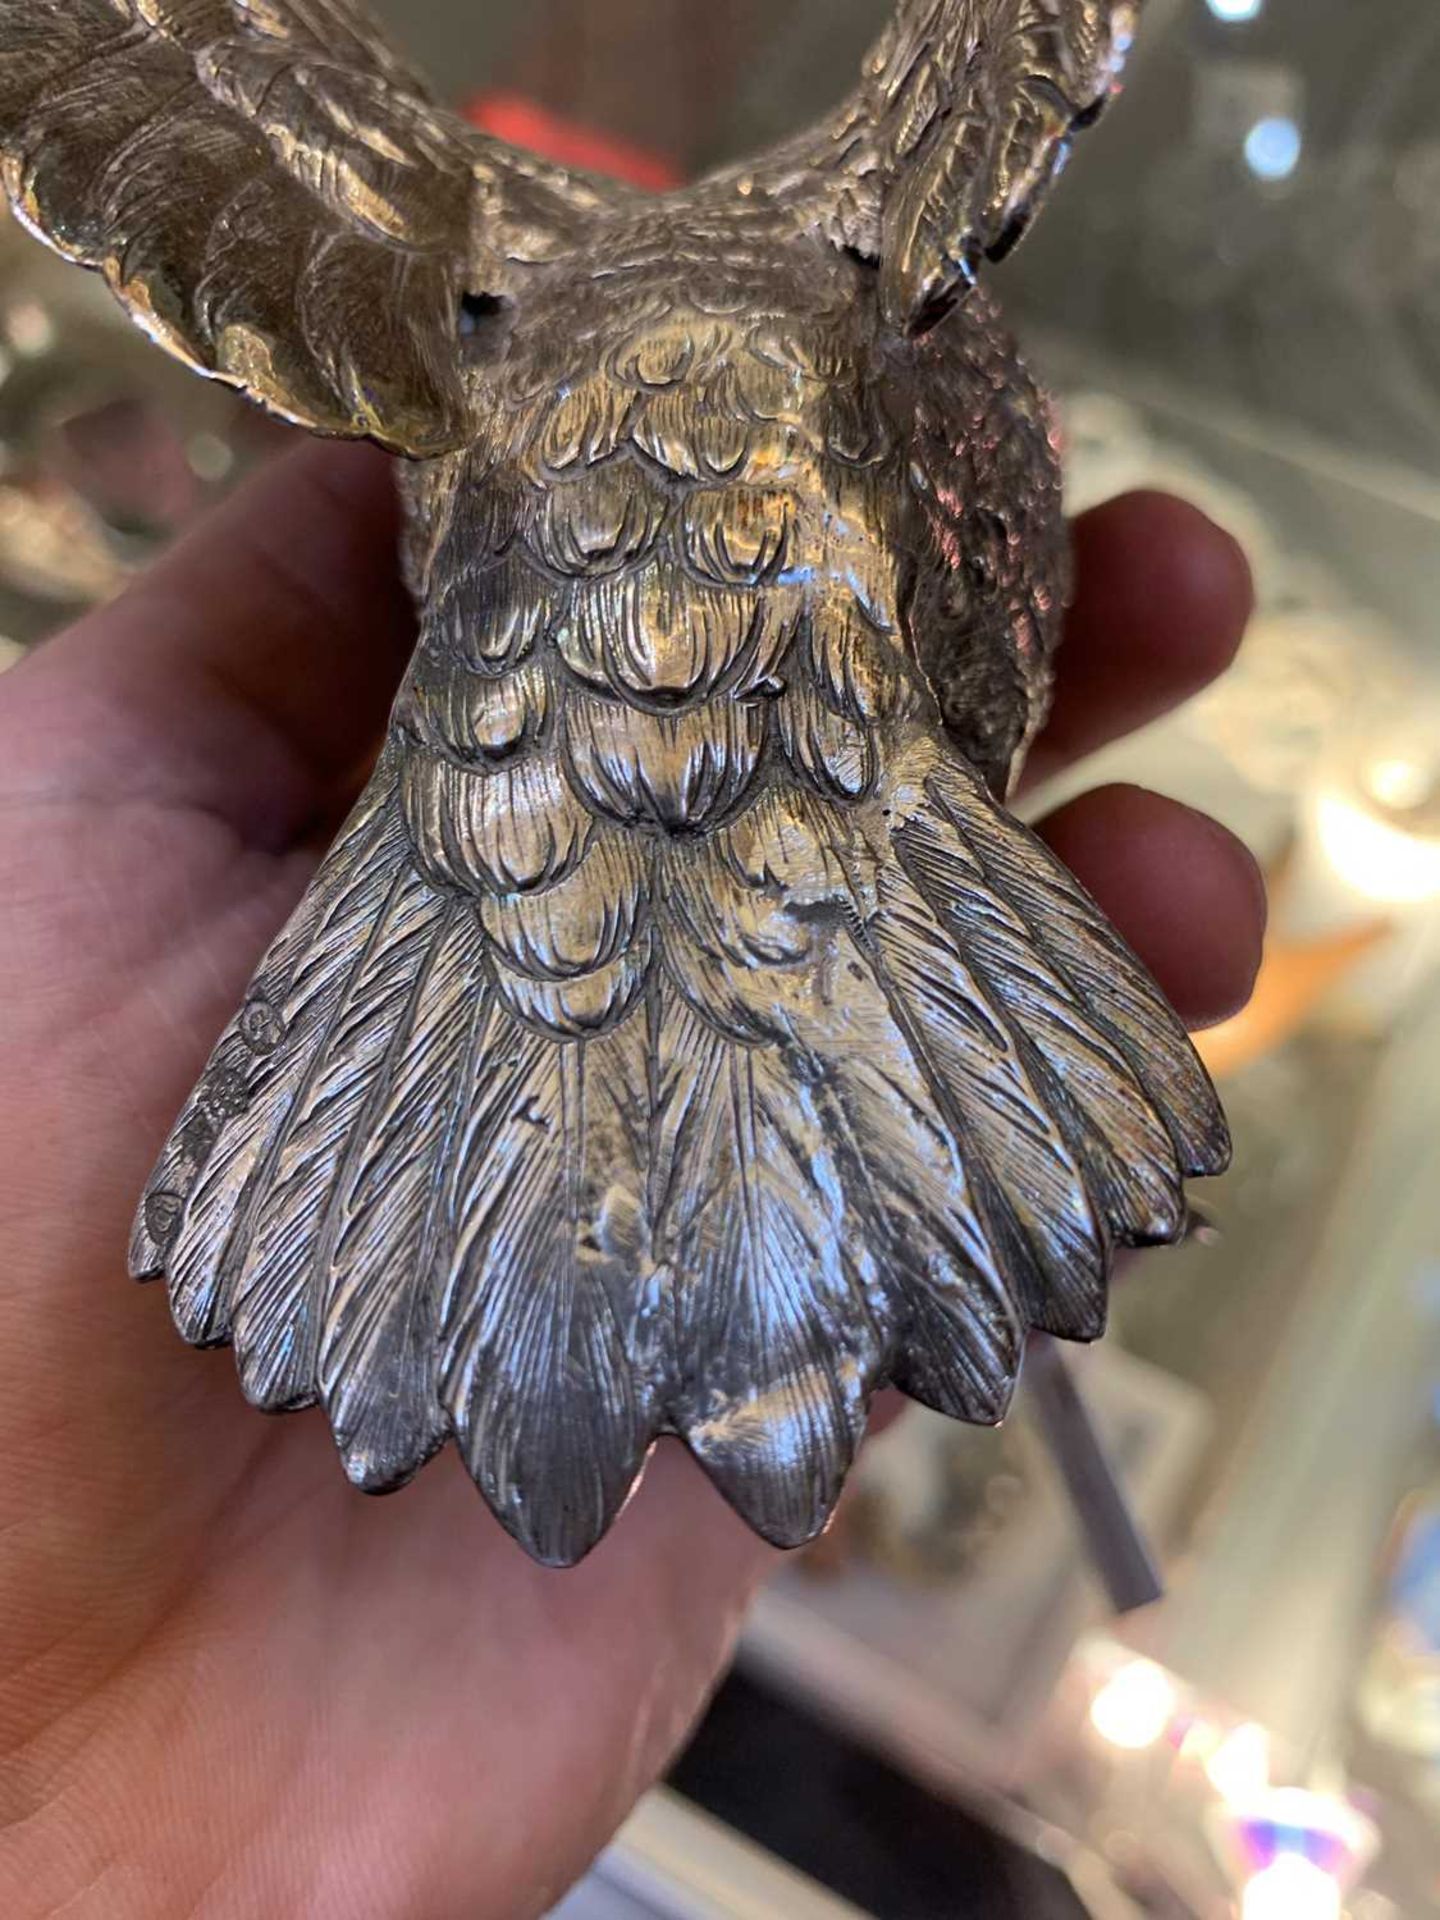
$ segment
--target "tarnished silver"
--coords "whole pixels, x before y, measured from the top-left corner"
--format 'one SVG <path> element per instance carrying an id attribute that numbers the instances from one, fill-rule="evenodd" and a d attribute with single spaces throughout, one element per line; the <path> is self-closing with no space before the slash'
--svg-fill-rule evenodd
<path id="1" fill-rule="evenodd" d="M 501 1522 L 539 1559 L 572 1563 L 607 1530 L 659 1432 L 675 1431 L 754 1528 L 787 1546 L 813 1538 L 833 1509 L 878 1382 L 974 1422 L 1001 1417 L 1029 1326 L 1084 1340 L 1102 1331 L 1111 1249 L 1184 1231 L 1184 1176 L 1218 1171 L 1229 1149 L 1214 1090 L 1160 993 L 1069 874 L 999 804 L 1046 709 L 1066 580 L 1052 422 L 974 272 L 1014 242 L 1078 128 L 1111 94 L 1136 9 L 1102 0 L 905 0 L 850 101 L 817 130 L 753 164 L 657 199 L 542 165 L 450 118 L 344 0 L 0 0 L 0 137 L 12 201 L 36 232 L 106 276 L 130 311 L 168 349 L 322 432 L 370 435 L 406 455 L 407 565 L 423 629 L 373 781 L 220 1044 L 159 1162 L 133 1237 L 134 1272 L 167 1279 L 177 1324 L 193 1343 L 233 1342 L 246 1395 L 266 1409 L 324 1404 L 351 1479 L 372 1492 L 398 1487 L 451 1436 Z"/>

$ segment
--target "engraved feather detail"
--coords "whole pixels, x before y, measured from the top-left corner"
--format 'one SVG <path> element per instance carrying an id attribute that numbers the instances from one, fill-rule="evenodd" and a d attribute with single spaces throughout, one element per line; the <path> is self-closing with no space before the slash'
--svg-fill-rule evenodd
<path id="1" fill-rule="evenodd" d="M 449 1429 L 439 1401 L 438 1286 L 453 1252 L 452 1171 L 462 1115 L 468 1108 L 465 1073 L 474 1056 L 475 1032 L 489 1003 L 480 930 L 464 906 L 451 902 L 436 919 L 422 967 L 411 975 L 404 1008 L 389 1030 L 388 1057 L 374 1077 L 353 1150 L 331 1204 L 329 1259 L 324 1274 L 317 1384 L 350 1480 L 362 1488 L 388 1490 L 410 1476 L 443 1442 Z"/>
<path id="2" fill-rule="evenodd" d="M 0 141 L 6 187 L 20 218 L 72 259 L 101 271 L 134 320 L 178 358 L 243 389 L 279 415 L 331 433 L 366 435 L 420 456 L 467 443 L 474 428 L 456 341 L 460 299 L 470 282 L 506 295 L 532 260 L 623 194 L 514 155 L 441 110 L 350 0 L 67 0 L 0 0 Z"/>
<path id="3" fill-rule="evenodd" d="M 482 138 L 445 111 L 350 0 L 0 0 L 0 145 L 6 189 L 22 219 L 68 256 L 101 272 L 134 320 L 177 357 L 244 390 L 281 415 L 327 432 L 366 435 L 414 456 L 467 445 L 476 425 L 458 340 L 462 296 L 475 289 L 505 300 L 544 285 L 543 269 L 588 248 L 599 260 L 618 245 L 632 264 L 654 263 L 670 238 L 636 196 Z M 695 206 L 796 239 L 818 233 L 878 263 L 880 307 L 892 327 L 916 331 L 973 282 L 977 262 L 1013 247 L 1069 150 L 1118 85 L 1143 0 L 900 0 L 894 21 L 866 63 L 860 89 L 810 134 L 701 185 Z M 699 480 L 730 476 L 744 458 L 744 427 L 731 409 L 697 413 L 684 396 L 699 364 L 722 357 L 725 319 L 766 308 L 766 276 L 716 272 L 713 252 L 681 245 L 697 310 L 716 330 L 660 327 L 619 345 L 590 379 L 601 405 L 577 390 L 551 418 L 534 460 L 552 474 L 605 458 L 625 434 L 662 468 Z M 806 386 L 832 383 L 842 364 L 823 335 L 799 341 L 780 318 L 755 344 L 767 371 L 752 400 L 761 415 L 784 419 Z M 837 456 L 863 463 L 873 451 L 861 417 L 832 434 Z"/>
<path id="4" fill-rule="evenodd" d="M 879 264 L 879 297 L 886 321 L 898 331 L 925 332 L 938 313 L 972 288 L 981 262 L 1001 258 L 1016 245 L 1065 162 L 1076 135 L 1096 119 L 1120 84 L 1144 0 L 900 0 L 892 20 L 866 62 L 858 91 L 811 134 L 789 142 L 778 154 L 722 176 L 768 197 Z"/>
<path id="5" fill-rule="evenodd" d="M 1186 1176 L 1218 1170 L 1229 1149 L 1214 1091 L 1158 991 L 1071 877 L 999 804 L 1045 712 L 1067 576 L 1053 426 L 973 273 L 1015 240 L 1070 143 L 1113 90 L 1138 8 L 1128 0 L 904 0 L 849 103 L 778 153 L 655 201 L 564 172 L 478 136 L 438 107 L 351 0 L 0 0 L 0 162 L 21 219 L 106 280 L 137 322 L 175 355 L 320 431 L 367 435 L 423 461 L 405 474 L 405 566 L 422 631 L 372 783 L 223 1037 L 161 1156 L 133 1230 L 133 1271 L 166 1280 L 176 1324 L 196 1344 L 232 1343 L 246 1394 L 267 1409 L 323 1405 L 351 1480 L 374 1493 L 400 1485 L 450 1439 L 497 1517 L 541 1561 L 569 1565 L 605 1534 L 658 1434 L 680 1434 L 726 1497 L 769 1540 L 812 1538 L 831 1512 L 880 1383 L 971 1421 L 1002 1417 L 1030 1327 L 1094 1338 L 1115 1247 L 1180 1236 Z"/>
<path id="6" fill-rule="evenodd" d="M 351 1478 L 373 1490 L 402 1482 L 449 1436 L 500 1520 L 540 1559 L 568 1565 L 613 1522 L 657 1433 L 680 1433 L 726 1496 L 765 1537 L 790 1546 L 813 1536 L 838 1498 L 875 1386 L 887 1380 L 961 1418 L 1003 1415 L 1031 1325 L 1085 1340 L 1101 1332 L 1112 1249 L 1182 1232 L 1185 1176 L 1223 1163 L 1224 1125 L 1203 1071 L 1155 989 L 1073 880 L 993 798 L 1037 712 L 1060 605 L 1049 421 L 1023 379 L 997 384 L 999 336 L 962 329 L 913 351 L 927 377 L 880 397 L 855 376 L 868 350 L 850 262 L 790 287 L 794 338 L 686 303 L 653 270 L 575 301 L 565 319 L 577 376 L 550 393 L 535 375 L 553 340 L 515 344 L 484 461 L 465 468 L 413 557 L 427 617 L 370 798 L 263 972 L 266 1052 L 228 1035 L 192 1111 L 210 1113 L 216 1076 L 230 1089 L 228 1117 L 166 1153 L 136 1238 L 136 1268 L 165 1274 L 191 1337 L 233 1339 L 246 1392 L 263 1405 L 325 1404 Z M 1042 477 L 1003 518 L 1010 462 Z M 770 375 L 779 362 L 800 371 L 779 420 Z M 999 700 L 966 646 L 1010 674 Z M 653 433 L 643 423 L 657 400 L 680 401 Z M 344 959 L 326 959 L 340 925 L 355 927 Z"/>

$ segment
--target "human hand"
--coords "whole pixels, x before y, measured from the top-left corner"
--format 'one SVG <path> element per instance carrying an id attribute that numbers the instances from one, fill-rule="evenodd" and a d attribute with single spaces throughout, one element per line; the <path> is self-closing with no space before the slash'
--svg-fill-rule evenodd
<path id="1" fill-rule="evenodd" d="M 372 754 L 414 631 L 394 574 L 395 515 L 383 459 L 362 449 L 308 448 L 261 477 L 131 593 L 48 646 L 0 680 L 0 1452 L 0 1911 L 26 1916 L 306 1915 L 308 1920 L 523 1920 L 557 1900 L 669 1758 L 721 1667 L 751 1590 L 775 1558 L 733 1517 L 677 1444 L 663 1443 L 616 1530 L 580 1569 L 559 1574 L 533 1565 L 490 1518 L 450 1452 L 398 1500 L 367 1501 L 346 1485 L 321 1416 L 265 1422 L 243 1403 L 227 1356 L 193 1354 L 172 1333 L 162 1299 L 122 1284 L 129 1217 L 156 1149 L 267 941 L 293 905 Z M 1227 664 L 1250 608 L 1247 570 L 1230 540 L 1181 503 L 1139 494 L 1078 523 L 1080 585 L 1054 719 L 1034 763 L 1046 770 L 1177 703 Z M 1112 788 L 1073 803 L 1044 828 L 1196 1025 L 1242 1003 L 1258 965 L 1264 896 L 1251 858 L 1213 822 L 1138 789 Z"/>

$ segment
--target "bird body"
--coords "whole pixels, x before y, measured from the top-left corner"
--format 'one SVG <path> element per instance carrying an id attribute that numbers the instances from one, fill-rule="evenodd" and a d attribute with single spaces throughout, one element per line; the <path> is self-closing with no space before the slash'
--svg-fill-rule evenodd
<path id="1" fill-rule="evenodd" d="M 468 146 L 334 0 L 46 1 L 41 54 L 79 23 L 86 61 L 115 62 L 101 16 L 130 13 L 128 49 L 195 92 L 173 144 L 200 159 L 263 135 L 311 245 L 264 249 L 253 180 L 234 179 L 176 235 L 123 175 L 63 166 L 74 71 L 0 82 L 11 192 L 30 222 L 92 261 L 171 348 L 326 430 L 370 431 L 407 451 L 405 560 L 421 632 L 371 784 L 214 1055 L 156 1168 L 131 1246 L 135 1273 L 164 1277 L 186 1338 L 234 1344 L 246 1395 L 270 1410 L 323 1403 L 351 1478 L 372 1492 L 398 1487 L 451 1436 L 494 1512 L 537 1558 L 568 1565 L 605 1533 L 659 1433 L 677 1432 L 748 1521 L 781 1545 L 813 1538 L 832 1509 L 880 1382 L 972 1421 L 1002 1416 L 1031 1325 L 1083 1339 L 1101 1332 L 1112 1248 L 1180 1235 L 1184 1179 L 1224 1161 L 1225 1129 L 1204 1072 L 1152 983 L 1068 874 L 1000 805 L 1047 704 L 1067 569 L 1053 426 L 973 272 L 972 253 L 1008 245 L 1069 130 L 1109 92 L 1128 10 L 1085 0 L 910 0 L 868 69 L 861 95 L 809 145 L 654 200 Z M 19 0 L 0 0 L 0 56 L 31 31 Z M 385 268 L 390 309 L 362 313 L 361 268 Z M 170 105 L 132 137 L 163 149 Z M 446 192 L 465 199 L 463 234 L 445 227 Z"/>

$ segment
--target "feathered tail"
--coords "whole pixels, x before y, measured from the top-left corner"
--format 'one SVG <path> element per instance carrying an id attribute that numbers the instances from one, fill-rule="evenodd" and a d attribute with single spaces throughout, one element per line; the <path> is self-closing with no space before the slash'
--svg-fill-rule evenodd
<path id="1" fill-rule="evenodd" d="M 1102 1331 L 1111 1248 L 1176 1238 L 1187 1217 L 1182 1178 L 1221 1169 L 1229 1149 L 1214 1090 L 1161 994 L 1074 880 L 931 735 L 917 729 L 867 803 L 842 809 L 806 789 L 776 787 L 708 839 L 653 841 L 644 859 L 600 840 L 551 859 L 550 888 L 486 907 L 443 884 L 390 758 L 217 1049 L 150 1182 L 131 1253 L 138 1276 L 166 1275 L 180 1331 L 197 1344 L 233 1341 L 246 1394 L 267 1409 L 324 1403 L 351 1479 L 372 1492 L 399 1486 L 452 1434 L 497 1516 L 542 1561 L 573 1563 L 617 1515 L 657 1431 L 678 1431 L 734 1506 L 768 1539 L 793 1546 L 818 1532 L 836 1501 L 875 1385 L 887 1380 L 956 1417 L 993 1422 L 1006 1410 L 1029 1325 L 1083 1340 Z M 548 912 L 550 978 L 519 968 L 539 905 Z"/>

